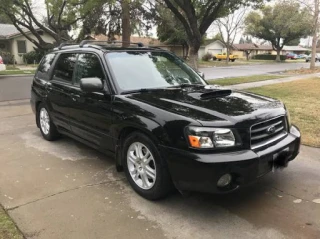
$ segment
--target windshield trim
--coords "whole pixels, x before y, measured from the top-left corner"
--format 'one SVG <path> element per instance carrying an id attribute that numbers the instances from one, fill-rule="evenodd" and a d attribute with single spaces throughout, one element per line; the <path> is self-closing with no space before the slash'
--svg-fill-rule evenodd
<path id="1" fill-rule="evenodd" d="M 139 92 L 141 89 L 136 89 L 128 90 L 122 89 L 117 81 L 117 79 L 111 66 L 110 60 L 108 56 L 108 54 L 124 52 L 130 52 L 134 51 L 149 52 L 165 53 L 179 60 L 181 64 L 185 65 L 192 73 L 197 75 L 202 82 L 204 86 L 209 85 L 207 81 L 204 79 L 191 67 L 187 64 L 180 58 L 173 53 L 166 51 L 167 50 L 153 49 L 148 48 L 146 49 L 138 49 L 140 50 L 134 49 L 123 49 L 115 51 L 110 51 L 104 52 L 104 58 L 107 64 L 109 72 L 112 78 L 112 80 L 117 90 L 119 96 L 120 95 L 126 94 L 126 92 Z M 180 85 L 173 85 L 168 87 L 166 86 L 154 88 L 144 88 L 147 90 L 151 90 L 163 88 L 162 89 L 168 88 L 169 89 L 176 88 L 174 87 L 181 89 Z"/>

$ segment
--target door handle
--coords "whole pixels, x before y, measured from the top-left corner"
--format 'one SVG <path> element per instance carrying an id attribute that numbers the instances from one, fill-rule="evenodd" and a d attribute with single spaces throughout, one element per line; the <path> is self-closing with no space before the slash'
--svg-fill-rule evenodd
<path id="1" fill-rule="evenodd" d="M 78 101 L 76 100 L 80 99 L 80 95 L 71 93 L 72 94 L 70 94 L 73 101 Z"/>

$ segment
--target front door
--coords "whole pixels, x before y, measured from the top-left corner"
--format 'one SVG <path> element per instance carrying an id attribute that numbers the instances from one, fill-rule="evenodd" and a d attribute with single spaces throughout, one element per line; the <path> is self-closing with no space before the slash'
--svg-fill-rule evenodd
<path id="1" fill-rule="evenodd" d="M 73 104 L 72 98 L 70 97 L 73 77 L 76 59 L 76 54 L 72 53 L 64 53 L 59 55 L 53 71 L 53 75 L 51 81 L 48 82 L 46 86 L 47 91 L 48 103 L 49 110 L 54 123 L 59 128 L 66 131 L 71 132 L 71 128 L 69 124 L 70 110 Z"/>
<path id="2" fill-rule="evenodd" d="M 113 121 L 112 106 L 112 96 L 108 93 L 108 89 L 106 85 L 107 74 L 104 71 L 99 56 L 92 53 L 83 53 L 78 55 L 77 63 L 71 96 L 74 103 L 70 113 L 70 122 L 71 128 L 74 134 L 89 142 L 98 148 L 110 151 L 114 151 L 113 139 L 111 138 L 110 127 Z M 80 88 L 80 78 L 96 77 L 102 80 L 105 86 L 105 92 L 84 93 Z"/>

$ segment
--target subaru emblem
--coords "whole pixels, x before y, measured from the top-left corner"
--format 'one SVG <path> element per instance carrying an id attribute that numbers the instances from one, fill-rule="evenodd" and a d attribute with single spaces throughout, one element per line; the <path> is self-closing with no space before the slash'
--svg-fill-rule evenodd
<path id="1" fill-rule="evenodd" d="M 275 126 L 272 126 L 268 128 L 267 131 L 268 134 L 273 134 L 274 133 L 276 129 Z"/>

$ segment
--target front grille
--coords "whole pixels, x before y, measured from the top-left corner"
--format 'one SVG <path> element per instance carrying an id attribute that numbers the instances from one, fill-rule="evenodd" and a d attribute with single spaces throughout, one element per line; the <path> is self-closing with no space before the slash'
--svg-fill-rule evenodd
<path id="1" fill-rule="evenodd" d="M 256 124 L 251 127 L 251 148 L 258 148 L 263 146 L 267 146 L 267 145 L 280 139 L 286 135 L 287 135 L 287 130 L 285 118 L 286 117 L 282 116 L 273 119 Z"/>

